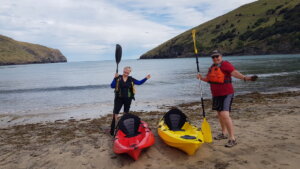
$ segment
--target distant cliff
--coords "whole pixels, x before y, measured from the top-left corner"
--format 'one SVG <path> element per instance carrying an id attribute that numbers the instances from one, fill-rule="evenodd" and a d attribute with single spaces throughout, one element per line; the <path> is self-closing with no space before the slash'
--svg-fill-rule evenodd
<path id="1" fill-rule="evenodd" d="M 162 58 L 194 57 L 193 43 L 191 33 L 192 29 L 196 29 L 197 46 L 201 56 L 209 55 L 214 49 L 218 49 L 225 55 L 252 55 L 275 54 L 287 54 L 300 53 L 300 0 L 259 0 L 252 3 L 244 5 L 228 13 L 195 27 L 169 40 L 140 56 L 141 59 Z"/>
<path id="2" fill-rule="evenodd" d="M 24 42 L 20 42 L 12 39 L 11 38 L 0 35 L 0 65 L 8 65 L 21 64 L 42 63 L 68 62 L 67 61 L 67 60 L 58 49 L 54 49 L 39 45 Z"/>

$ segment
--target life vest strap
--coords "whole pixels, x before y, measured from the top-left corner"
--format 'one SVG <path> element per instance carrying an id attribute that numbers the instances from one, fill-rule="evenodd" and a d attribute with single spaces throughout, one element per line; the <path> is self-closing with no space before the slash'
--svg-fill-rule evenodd
<path id="1" fill-rule="evenodd" d="M 232 83 L 232 82 L 231 78 L 230 80 L 224 80 L 224 83 L 213 82 L 209 82 L 207 83 L 214 84 L 225 84 Z"/>

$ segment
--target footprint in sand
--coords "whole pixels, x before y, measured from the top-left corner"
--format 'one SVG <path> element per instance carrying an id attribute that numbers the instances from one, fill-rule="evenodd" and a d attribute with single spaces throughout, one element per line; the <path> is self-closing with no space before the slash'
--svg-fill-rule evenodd
<path id="1" fill-rule="evenodd" d="M 266 165 L 270 165 L 271 163 L 265 160 L 263 160 L 259 163 Z"/>
<path id="2" fill-rule="evenodd" d="M 226 169 L 229 165 L 229 163 L 225 162 L 217 162 L 215 165 L 215 169 Z"/>
<path id="3" fill-rule="evenodd" d="M 204 162 L 200 160 L 201 161 L 197 161 L 197 164 L 202 165 Z"/>
<path id="4" fill-rule="evenodd" d="M 109 158 L 114 159 L 118 158 L 116 157 L 118 156 L 112 156 Z"/>

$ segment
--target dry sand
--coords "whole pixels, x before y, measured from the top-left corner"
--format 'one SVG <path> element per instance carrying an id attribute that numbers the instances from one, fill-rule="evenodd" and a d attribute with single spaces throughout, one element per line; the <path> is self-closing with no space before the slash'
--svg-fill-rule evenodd
<path id="1" fill-rule="evenodd" d="M 237 96 L 234 101 L 232 115 L 234 122 L 238 145 L 232 148 L 224 148 L 226 140 L 216 141 L 210 144 L 205 144 L 199 149 L 195 155 L 189 156 L 178 150 L 167 146 L 162 141 L 157 135 L 156 126 L 158 121 L 165 112 L 133 112 L 141 117 L 144 121 L 148 122 L 156 137 L 156 143 L 142 153 L 138 161 L 133 161 L 128 155 L 117 155 L 112 152 L 112 139 L 104 130 L 109 126 L 111 119 L 111 115 L 97 119 L 86 119 L 78 121 L 74 120 L 64 121 L 57 121 L 54 123 L 21 125 L 0 129 L 0 169 L 23 169 L 62 168 L 66 169 L 113 168 L 160 168 L 165 169 L 170 168 L 214 168 L 218 169 L 233 168 L 250 168 L 257 169 L 270 168 L 295 169 L 300 167 L 300 92 L 285 92 L 287 93 L 269 94 L 265 94 L 253 93 L 241 96 Z M 190 103 L 177 106 L 190 117 L 191 122 L 199 126 L 202 120 L 199 103 Z M 211 111 L 210 100 L 205 101 L 208 114 L 207 119 L 212 127 L 213 134 L 217 134 L 220 130 L 215 111 Z"/>

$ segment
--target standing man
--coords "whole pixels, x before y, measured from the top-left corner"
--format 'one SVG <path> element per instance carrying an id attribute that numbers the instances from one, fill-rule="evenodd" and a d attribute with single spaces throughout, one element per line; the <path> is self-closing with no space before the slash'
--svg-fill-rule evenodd
<path id="1" fill-rule="evenodd" d="M 123 75 L 119 75 L 116 73 L 114 78 L 111 84 L 111 88 L 115 88 L 115 92 L 114 107 L 113 112 L 115 120 L 116 120 L 119 113 L 123 105 L 124 105 L 124 111 L 125 113 L 129 113 L 131 103 L 134 98 L 135 93 L 135 89 L 134 85 L 141 85 L 149 79 L 151 78 L 150 74 L 148 75 L 143 79 L 139 81 L 129 75 L 131 72 L 131 68 L 130 66 L 126 66 L 123 70 Z"/>
<path id="2" fill-rule="evenodd" d="M 223 61 L 222 54 L 216 50 L 211 54 L 213 65 L 209 69 L 206 77 L 202 77 L 201 74 L 197 74 L 197 78 L 203 81 L 210 83 L 211 92 L 213 97 L 212 109 L 218 111 L 218 118 L 223 132 L 214 137 L 215 140 L 228 139 L 229 135 L 229 139 L 225 147 L 234 147 L 237 143 L 234 134 L 234 130 L 232 120 L 230 116 L 231 106 L 233 100 L 234 92 L 231 76 L 246 81 L 255 81 L 257 78 L 257 76 L 246 76 L 237 71 L 231 63 L 227 61 Z"/>

